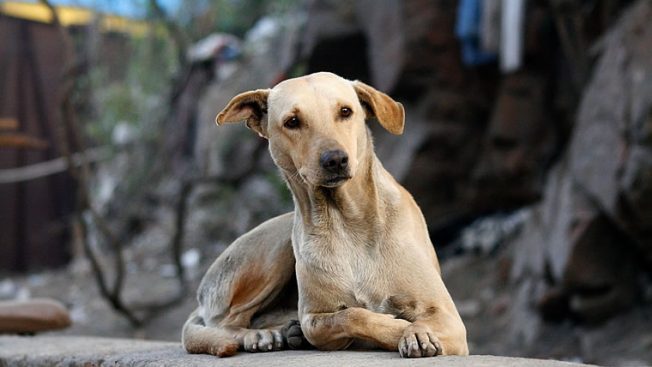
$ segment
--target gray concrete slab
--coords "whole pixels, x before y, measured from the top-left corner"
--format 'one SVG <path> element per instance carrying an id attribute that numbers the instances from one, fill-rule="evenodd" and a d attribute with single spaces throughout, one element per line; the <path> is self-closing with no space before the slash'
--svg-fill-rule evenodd
<path id="1" fill-rule="evenodd" d="M 224 359 L 206 355 L 187 355 L 179 343 L 91 337 L 41 336 L 32 337 L 0 336 L 0 367 L 45 366 L 171 366 L 235 367 L 244 366 L 289 367 L 309 366 L 324 367 L 328 366 L 345 367 L 349 366 L 362 367 L 409 366 L 442 366 L 459 367 L 463 366 L 498 367 L 562 367 L 581 366 L 583 365 L 559 361 L 475 355 L 467 357 L 441 357 L 418 359 L 401 359 L 397 353 L 378 351 L 341 351 L 333 352 L 311 351 L 287 351 L 255 354 L 243 353 Z"/>

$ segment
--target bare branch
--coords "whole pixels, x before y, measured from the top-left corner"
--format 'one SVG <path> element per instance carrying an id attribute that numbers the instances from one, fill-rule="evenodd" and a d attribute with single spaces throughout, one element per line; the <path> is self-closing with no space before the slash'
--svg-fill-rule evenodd
<path id="1" fill-rule="evenodd" d="M 122 243 L 115 235 L 97 209 L 93 207 L 89 187 L 91 173 L 90 162 L 85 155 L 88 150 L 80 127 L 77 120 L 72 97 L 81 71 L 85 70 L 87 64 L 85 60 L 80 61 L 76 58 L 71 38 L 67 30 L 62 26 L 56 10 L 48 0 L 38 0 L 52 13 L 52 23 L 60 32 L 64 45 L 64 51 L 69 61 L 64 70 L 62 78 L 61 105 L 61 124 L 57 124 L 56 137 L 71 176 L 77 181 L 77 211 L 75 218 L 81 233 L 80 239 L 83 245 L 85 254 L 89 261 L 101 295 L 106 299 L 115 310 L 121 314 L 134 326 L 140 326 L 158 312 L 181 301 L 185 293 L 183 270 L 180 258 L 182 231 L 173 241 L 177 243 L 172 251 L 179 278 L 180 290 L 176 296 L 168 300 L 155 304 L 145 305 L 148 313 L 145 317 L 139 318 L 134 311 L 127 306 L 122 299 L 125 275 L 125 262 Z M 113 252 L 115 277 L 110 287 L 101 264 L 89 241 L 88 225 L 83 216 L 85 212 L 89 213 L 92 221 L 98 229 L 104 241 L 108 243 Z M 181 221 L 185 216 L 185 197 L 182 206 Z M 79 150 L 79 153 L 72 155 L 72 150 Z"/>

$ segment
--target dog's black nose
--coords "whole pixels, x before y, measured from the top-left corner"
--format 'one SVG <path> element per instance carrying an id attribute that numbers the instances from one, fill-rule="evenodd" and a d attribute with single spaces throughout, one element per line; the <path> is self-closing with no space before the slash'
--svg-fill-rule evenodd
<path id="1" fill-rule="evenodd" d="M 348 155 L 344 151 L 340 150 L 328 150 L 330 151 L 323 152 L 320 157 L 320 165 L 326 170 L 332 173 L 343 173 L 348 166 Z"/>

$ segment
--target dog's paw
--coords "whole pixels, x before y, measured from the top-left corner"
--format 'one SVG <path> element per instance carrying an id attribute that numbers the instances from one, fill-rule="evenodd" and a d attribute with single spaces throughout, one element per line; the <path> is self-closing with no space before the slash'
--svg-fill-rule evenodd
<path id="1" fill-rule="evenodd" d="M 399 341 L 398 348 L 401 357 L 406 358 L 431 357 L 434 356 L 441 355 L 443 351 L 439 340 L 427 327 L 411 325 L 407 327 Z"/>
<path id="2" fill-rule="evenodd" d="M 276 330 L 258 329 L 260 330 L 250 330 L 245 334 L 243 342 L 243 349 L 248 352 L 267 352 L 281 350 L 283 349 L 283 336 L 280 331 Z"/>
<path id="3" fill-rule="evenodd" d="M 305 338 L 298 320 L 290 320 L 282 329 L 282 334 L 284 338 L 289 349 L 305 349 L 310 346 L 309 342 Z"/>

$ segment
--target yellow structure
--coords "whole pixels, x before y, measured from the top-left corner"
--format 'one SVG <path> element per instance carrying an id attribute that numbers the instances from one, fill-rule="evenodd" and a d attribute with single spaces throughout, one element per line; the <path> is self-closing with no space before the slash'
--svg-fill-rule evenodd
<path id="1" fill-rule="evenodd" d="M 133 35 L 140 36 L 148 32 L 150 28 L 148 22 L 115 15 L 98 13 L 90 9 L 71 6 L 55 6 L 60 22 L 65 26 L 82 26 L 93 22 L 97 19 L 99 26 L 102 31 L 128 33 Z M 52 23 L 52 15 L 50 11 L 46 6 L 39 3 L 32 3 L 12 1 L 0 2 L 0 13 L 9 16 L 44 23 Z"/>

